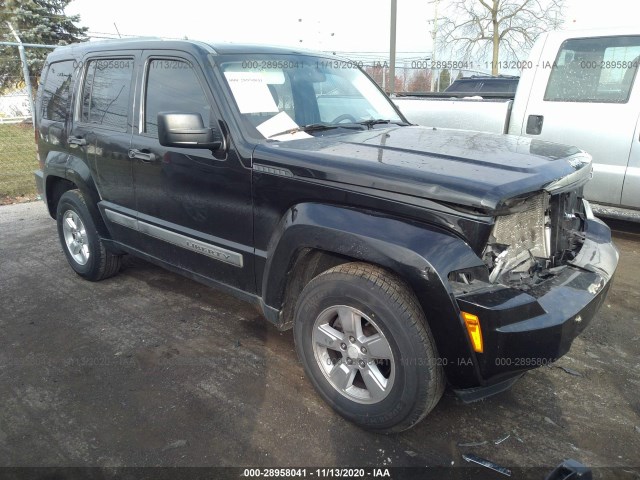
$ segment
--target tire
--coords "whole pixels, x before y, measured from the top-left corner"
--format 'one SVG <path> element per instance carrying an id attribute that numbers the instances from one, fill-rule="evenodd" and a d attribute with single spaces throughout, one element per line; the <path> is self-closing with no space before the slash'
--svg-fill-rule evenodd
<path id="1" fill-rule="evenodd" d="M 63 250 L 71 267 L 77 274 L 90 281 L 99 281 L 110 277 L 119 272 L 121 257 L 108 251 L 98 233 L 93 219 L 88 209 L 84 198 L 79 190 L 69 190 L 62 195 L 57 206 L 56 214 L 58 233 Z"/>
<path id="2" fill-rule="evenodd" d="M 444 390 L 444 374 L 441 366 L 437 361 L 437 350 L 423 313 L 413 293 L 400 279 L 380 268 L 364 263 L 348 263 L 330 269 L 316 277 L 304 288 L 298 300 L 295 312 L 294 335 L 297 352 L 307 375 L 322 398 L 343 417 L 364 428 L 387 433 L 400 432 L 413 426 L 421 420 L 435 407 Z"/>

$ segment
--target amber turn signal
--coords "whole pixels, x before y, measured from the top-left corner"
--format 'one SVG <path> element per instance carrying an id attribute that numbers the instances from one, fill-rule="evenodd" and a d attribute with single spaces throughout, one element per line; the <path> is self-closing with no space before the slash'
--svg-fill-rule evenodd
<path id="1" fill-rule="evenodd" d="M 475 352 L 482 353 L 483 351 L 483 342 L 481 329 L 479 319 L 477 316 L 466 312 L 461 312 L 463 318 L 467 329 L 468 334 Z"/>

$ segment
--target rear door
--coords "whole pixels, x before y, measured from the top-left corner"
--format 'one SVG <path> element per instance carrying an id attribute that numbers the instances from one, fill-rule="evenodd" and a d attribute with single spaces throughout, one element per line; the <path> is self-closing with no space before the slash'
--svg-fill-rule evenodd
<path id="1" fill-rule="evenodd" d="M 69 125 L 71 97 L 76 75 L 76 61 L 72 59 L 53 62 L 49 65 L 43 80 L 43 84 L 40 90 L 36 125 L 38 130 L 38 151 L 42 161 L 47 160 L 54 164 L 65 165 L 68 154 L 67 132 Z"/>
<path id="2" fill-rule="evenodd" d="M 146 253 L 185 270 L 246 291 L 255 291 L 253 248 L 253 224 L 251 186 L 251 170 L 243 167 L 233 144 L 225 151 L 213 152 L 207 149 L 179 148 L 160 146 L 157 133 L 157 114 L 164 112 L 199 113 L 207 126 L 219 125 L 221 120 L 211 90 L 197 61 L 188 54 L 174 51 L 147 51 L 143 53 L 141 93 L 138 99 L 138 119 L 129 154 L 133 161 L 138 226 Z"/>
<path id="3" fill-rule="evenodd" d="M 79 156 L 84 154 L 100 196 L 101 208 L 108 206 L 111 211 L 123 212 L 132 211 L 135 206 L 132 171 L 132 161 L 127 157 L 131 139 L 136 57 L 136 53 L 130 54 L 111 53 L 97 55 L 91 54 L 82 61 L 82 83 L 76 103 L 75 121 L 70 131 L 68 140 L 71 148 Z M 129 244 L 134 238 L 132 230 L 108 221 L 109 228 L 115 239 Z"/>
<path id="4" fill-rule="evenodd" d="M 562 40 L 558 37 L 550 37 L 544 51 L 558 52 L 555 61 L 540 61 L 526 111 L 522 134 L 560 143 L 575 145 L 591 154 L 594 161 L 594 178 L 585 188 L 585 197 L 596 202 L 617 205 L 621 203 L 625 175 L 628 166 L 631 143 L 635 131 L 640 109 L 640 90 L 633 89 L 640 56 L 640 36 L 613 36 Z"/>

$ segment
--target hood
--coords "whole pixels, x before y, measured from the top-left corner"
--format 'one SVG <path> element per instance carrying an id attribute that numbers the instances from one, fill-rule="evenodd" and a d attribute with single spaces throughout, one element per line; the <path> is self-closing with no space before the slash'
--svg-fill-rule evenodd
<path id="1" fill-rule="evenodd" d="M 529 193 L 552 188 L 576 186 L 585 181 L 591 169 L 589 155 L 576 148 L 537 140 L 533 138 L 426 127 L 409 126 L 377 129 L 344 134 L 330 134 L 306 139 L 258 144 L 254 152 L 254 163 L 287 168 L 294 176 L 341 183 L 413 196 L 478 209 L 487 212 L 502 208 L 507 200 Z"/>

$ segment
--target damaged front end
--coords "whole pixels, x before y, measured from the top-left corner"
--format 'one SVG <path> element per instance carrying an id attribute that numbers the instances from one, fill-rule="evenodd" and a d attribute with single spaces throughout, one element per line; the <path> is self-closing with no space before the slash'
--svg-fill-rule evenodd
<path id="1" fill-rule="evenodd" d="M 507 286 L 525 289 L 540 283 L 564 269 L 577 255 L 583 245 L 585 225 L 588 215 L 588 203 L 582 199 L 582 187 L 590 179 L 592 170 L 591 159 L 587 154 L 582 153 L 566 160 L 576 170 L 572 174 L 546 185 L 541 191 L 516 198 L 506 202 L 501 212 L 497 215 L 493 229 L 482 257 L 489 270 L 489 282 L 493 284 L 499 283 Z"/>
<path id="2" fill-rule="evenodd" d="M 582 198 L 582 188 L 591 176 L 590 156 L 585 155 L 567 159 L 575 172 L 546 184 L 536 192 L 504 202 L 501 211 L 496 212 L 491 234 L 482 254 L 483 264 L 450 273 L 448 279 L 460 313 L 460 325 L 468 331 L 469 343 L 479 378 L 476 384 L 461 384 L 453 387 L 457 394 L 466 401 L 476 400 L 508 388 L 524 371 L 554 362 L 568 351 L 573 341 L 584 329 L 599 310 L 607 295 L 618 263 L 619 255 L 612 242 L 610 229 L 593 215 L 588 202 Z M 474 343 L 476 337 L 482 341 Z"/>

